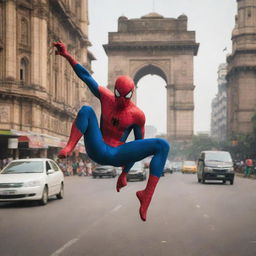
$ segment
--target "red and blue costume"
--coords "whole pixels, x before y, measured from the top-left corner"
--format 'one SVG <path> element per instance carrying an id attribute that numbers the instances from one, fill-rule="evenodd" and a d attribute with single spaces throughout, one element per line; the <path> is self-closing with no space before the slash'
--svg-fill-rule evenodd
<path id="1" fill-rule="evenodd" d="M 166 161 L 169 150 L 169 145 L 164 139 L 144 139 L 144 130 L 145 118 L 144 114 L 131 100 L 135 86 L 133 80 L 126 76 L 119 76 L 115 84 L 114 93 L 102 86 L 99 86 L 86 69 L 82 66 L 67 52 L 66 47 L 61 41 L 53 44 L 57 49 L 56 53 L 65 57 L 70 63 L 78 77 L 85 82 L 91 91 L 101 102 L 101 124 L 99 129 L 96 116 L 93 110 L 90 106 L 83 106 L 80 110 L 72 126 L 70 137 L 66 147 L 59 152 L 59 157 L 65 157 L 70 154 L 81 137 L 84 136 L 84 142 L 87 153 L 92 160 L 100 164 L 118 166 L 123 166 L 123 170 L 118 179 L 116 188 L 119 193 L 121 188 L 127 185 L 126 177 L 128 172 L 134 163 L 143 159 L 149 156 L 153 156 L 150 165 L 150 176 L 145 190 L 139 191 L 136 194 L 140 202 L 140 215 L 142 220 L 145 221 L 148 208 L 156 186 L 161 175 Z M 125 143 L 128 136 L 133 129 L 135 137 L 135 141 Z"/>

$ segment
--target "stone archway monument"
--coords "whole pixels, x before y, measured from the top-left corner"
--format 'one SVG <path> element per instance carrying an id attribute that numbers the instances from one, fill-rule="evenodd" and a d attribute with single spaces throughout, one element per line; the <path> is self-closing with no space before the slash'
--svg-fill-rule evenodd
<path id="1" fill-rule="evenodd" d="M 156 13 L 151 13 L 138 19 L 129 19 L 123 16 L 119 17 L 118 24 L 118 32 L 109 32 L 109 43 L 103 46 L 108 56 L 108 88 L 113 89 L 116 78 L 120 75 L 128 75 L 134 79 L 135 85 L 144 76 L 150 74 L 158 75 L 166 81 L 167 97 L 167 136 L 173 140 L 190 140 L 193 133 L 193 118 L 194 108 L 193 93 L 194 89 L 193 74 L 193 59 L 197 54 L 199 45 L 195 40 L 195 31 L 187 31 L 187 16 L 182 15 L 177 18 L 166 18 Z"/>

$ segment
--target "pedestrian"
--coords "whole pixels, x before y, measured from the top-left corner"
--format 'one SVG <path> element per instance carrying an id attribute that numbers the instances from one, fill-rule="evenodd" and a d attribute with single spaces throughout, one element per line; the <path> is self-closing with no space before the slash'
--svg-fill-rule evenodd
<path id="1" fill-rule="evenodd" d="M 70 160 L 68 160 L 67 163 L 67 176 L 73 176 L 73 170 L 72 165 Z"/>
<path id="2" fill-rule="evenodd" d="M 88 159 L 87 158 L 85 165 L 86 168 L 86 172 L 87 176 L 91 176 L 92 172 L 92 164 L 90 160 Z"/>
<path id="3" fill-rule="evenodd" d="M 252 159 L 248 158 L 245 160 L 245 177 L 250 177 L 251 171 L 252 173 L 253 163 Z"/>
<path id="4" fill-rule="evenodd" d="M 72 163 L 73 175 L 76 175 L 77 174 L 77 170 L 78 166 L 76 161 L 73 161 Z"/>
<path id="5" fill-rule="evenodd" d="M 86 176 L 86 172 L 85 165 L 84 161 L 81 159 L 80 158 L 79 165 L 79 176 Z"/>

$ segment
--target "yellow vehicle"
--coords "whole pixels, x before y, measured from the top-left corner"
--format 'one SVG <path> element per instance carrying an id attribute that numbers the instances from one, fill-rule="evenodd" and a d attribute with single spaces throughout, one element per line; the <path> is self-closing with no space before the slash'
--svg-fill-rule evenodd
<path id="1" fill-rule="evenodd" d="M 184 173 L 195 173 L 197 172 L 197 168 L 196 163 L 195 161 L 183 161 L 182 166 L 181 172 Z"/>

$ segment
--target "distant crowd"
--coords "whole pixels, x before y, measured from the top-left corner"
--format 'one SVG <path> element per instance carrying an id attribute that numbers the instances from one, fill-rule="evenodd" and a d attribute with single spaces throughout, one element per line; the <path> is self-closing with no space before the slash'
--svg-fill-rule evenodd
<path id="1" fill-rule="evenodd" d="M 235 171 L 239 173 L 243 173 L 245 177 L 250 177 L 251 175 L 255 175 L 256 177 L 256 161 L 250 158 L 248 158 L 244 161 L 234 161 L 234 167 Z"/>
<path id="2" fill-rule="evenodd" d="M 87 159 L 88 160 L 80 159 L 76 160 L 78 161 L 66 159 L 57 159 L 57 162 L 59 166 L 62 170 L 64 174 L 64 175 L 69 176 L 77 175 L 80 176 L 90 176 L 92 175 L 92 171 L 95 166 L 95 164 L 93 164 L 91 160 Z"/>
<path id="3" fill-rule="evenodd" d="M 74 175 L 83 176 L 91 176 L 93 168 L 95 168 L 95 163 L 88 159 L 86 160 L 80 158 L 76 160 L 64 159 L 57 159 L 56 161 L 63 172 L 65 176 L 70 176 Z M 7 164 L 13 160 L 11 157 L 9 158 L 0 159 L 0 170 L 4 168 Z"/>

